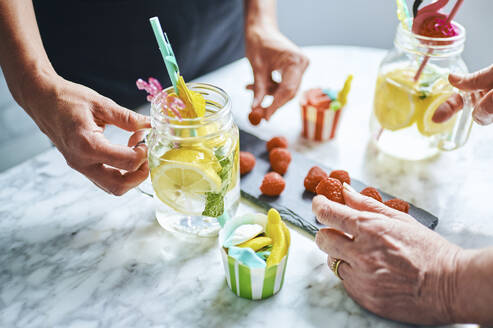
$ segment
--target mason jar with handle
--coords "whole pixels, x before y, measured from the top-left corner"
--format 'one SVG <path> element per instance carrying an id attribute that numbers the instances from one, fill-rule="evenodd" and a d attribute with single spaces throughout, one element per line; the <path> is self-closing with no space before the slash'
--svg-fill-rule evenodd
<path id="1" fill-rule="evenodd" d="M 466 34 L 465 27 L 453 21 L 457 35 L 446 38 L 434 38 L 416 34 L 399 24 L 394 42 L 394 48 L 390 50 L 380 65 L 375 90 L 373 109 L 371 116 L 370 125 L 373 140 L 381 151 L 395 157 L 408 160 L 419 160 L 431 157 L 443 150 L 453 150 L 462 146 L 467 140 L 472 124 L 472 112 L 473 108 L 470 95 L 455 88 L 448 82 L 448 73 L 465 74 L 468 70 L 461 56 L 463 51 Z M 463 99 L 463 108 L 446 121 L 437 124 L 432 119 L 437 108 L 456 94 L 460 94 Z"/>
<path id="2" fill-rule="evenodd" d="M 187 83 L 188 88 L 203 95 L 206 105 L 206 114 L 202 117 L 181 119 L 163 112 L 162 107 L 155 103 L 151 103 L 151 129 L 146 139 L 150 171 L 150 183 L 140 185 L 140 190 L 154 197 L 157 221 L 165 229 L 186 237 L 216 237 L 220 228 L 220 221 L 233 216 L 238 208 L 240 198 L 239 163 L 239 132 L 232 115 L 230 98 L 225 91 L 212 85 L 201 83 Z M 173 92 L 173 87 L 163 90 L 169 94 Z"/>

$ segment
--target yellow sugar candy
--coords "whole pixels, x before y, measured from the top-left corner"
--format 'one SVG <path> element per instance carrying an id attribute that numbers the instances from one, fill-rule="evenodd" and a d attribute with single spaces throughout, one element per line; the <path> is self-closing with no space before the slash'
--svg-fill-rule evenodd
<path id="1" fill-rule="evenodd" d="M 180 111 L 183 118 L 192 118 L 203 117 L 205 114 L 205 100 L 201 94 L 191 90 L 189 90 L 181 74 L 179 77 L 177 86 L 179 98 L 184 102 L 185 108 Z M 169 94 L 176 96 L 174 93 Z"/>
<path id="2" fill-rule="evenodd" d="M 249 240 L 238 245 L 235 246 L 237 247 L 246 248 L 250 248 L 254 250 L 255 252 L 267 246 L 272 244 L 272 239 L 269 237 L 261 236 Z"/>
<path id="3" fill-rule="evenodd" d="M 266 234 L 271 237 L 273 246 L 270 254 L 266 262 L 267 266 L 271 266 L 279 264 L 284 257 L 287 253 L 289 246 L 288 239 L 289 241 L 289 232 L 286 234 L 283 227 L 283 223 L 281 219 L 280 215 L 278 211 L 274 209 L 270 209 L 267 216 L 268 218 L 266 229 Z"/>
<path id="4" fill-rule="evenodd" d="M 337 100 L 340 102 L 341 106 L 341 108 L 344 107 L 347 101 L 347 97 L 350 90 L 353 77 L 353 76 L 351 73 L 347 78 L 342 89 L 339 92 L 337 96 Z"/>
<path id="5" fill-rule="evenodd" d="M 290 243 L 290 232 L 285 223 L 283 221 L 282 224 L 283 230 L 286 240 L 288 250 L 289 249 Z"/>

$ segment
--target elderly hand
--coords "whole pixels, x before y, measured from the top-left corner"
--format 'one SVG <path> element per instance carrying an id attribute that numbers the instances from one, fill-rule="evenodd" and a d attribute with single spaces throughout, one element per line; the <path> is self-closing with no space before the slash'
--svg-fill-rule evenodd
<path id="1" fill-rule="evenodd" d="M 458 89 L 465 91 L 470 92 L 474 108 L 473 117 L 476 122 L 481 125 L 487 125 L 493 123 L 493 64 L 491 66 L 482 70 L 463 76 L 462 77 L 454 74 L 449 74 L 449 82 Z M 440 123 L 447 120 L 459 110 L 463 108 L 463 100 L 461 96 L 456 94 L 449 98 L 446 102 L 439 106 L 434 114 L 433 119 L 434 123 Z"/>
<path id="2" fill-rule="evenodd" d="M 400 321 L 424 324 L 442 324 L 456 321 L 454 309 L 456 292 L 455 287 L 458 262 L 462 255 L 462 249 L 452 244 L 408 215 L 388 207 L 378 201 L 355 192 L 350 186 L 345 186 L 344 197 L 347 206 L 329 200 L 323 196 L 316 196 L 313 201 L 313 210 L 320 222 L 330 227 L 321 229 L 316 236 L 316 242 L 320 249 L 327 253 L 329 264 L 334 259 L 342 259 L 338 272 L 349 295 L 363 307 L 381 316 Z"/>
<path id="3" fill-rule="evenodd" d="M 148 117 L 138 114 L 120 106 L 111 100 L 84 86 L 70 82 L 56 75 L 43 76 L 41 75 L 27 82 L 22 98 L 23 106 L 39 127 L 51 140 L 63 155 L 69 166 L 83 174 L 103 190 L 115 195 L 121 195 L 142 182 L 148 176 L 147 147 L 142 144 L 135 146 L 143 136 L 142 131 L 138 131 L 130 138 L 128 146 L 112 144 L 105 137 L 103 133 L 107 124 L 112 124 L 128 131 L 136 131 L 143 128 L 150 127 L 150 122 Z"/>
<path id="4" fill-rule="evenodd" d="M 275 26 L 262 26 L 256 25 L 247 28 L 246 35 L 246 56 L 251 64 L 253 70 L 254 80 L 254 84 L 246 87 L 254 91 L 254 97 L 252 105 L 252 111 L 257 110 L 261 110 L 263 117 L 268 121 L 275 111 L 294 97 L 301 83 L 303 74 L 309 63 L 309 59 L 300 51 L 302 50 L 284 36 Z M 266 95 L 273 95 L 273 103 L 265 109 L 261 105 L 263 100 Z M 272 80 L 272 71 L 278 71 L 281 75 L 282 80 L 278 83 Z"/>

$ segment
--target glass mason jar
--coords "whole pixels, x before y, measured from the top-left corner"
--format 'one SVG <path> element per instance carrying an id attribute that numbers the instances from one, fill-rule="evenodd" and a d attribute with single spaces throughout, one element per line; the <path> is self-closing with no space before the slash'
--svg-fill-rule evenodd
<path id="1" fill-rule="evenodd" d="M 373 109 L 370 121 L 370 128 L 373 139 L 380 150 L 395 157 L 410 160 L 420 160 L 436 155 L 441 150 L 453 150 L 463 145 L 468 138 L 472 124 L 472 107 L 469 95 L 458 90 L 451 86 L 448 81 L 448 74 L 452 72 L 459 74 L 467 73 L 467 68 L 461 57 L 465 40 L 465 29 L 460 24 L 453 22 L 458 32 L 457 36 L 446 38 L 435 38 L 418 35 L 411 32 L 399 24 L 394 42 L 394 48 L 390 50 L 380 65 L 376 84 Z M 455 93 L 461 94 L 464 101 L 464 108 L 443 123 L 433 123 L 432 118 L 437 108 Z M 421 64 L 426 60 L 423 70 L 418 74 Z"/>
<path id="2" fill-rule="evenodd" d="M 161 226 L 167 230 L 187 236 L 210 237 L 217 236 L 220 226 L 218 220 L 233 216 L 238 207 L 240 198 L 239 175 L 239 132 L 232 115 L 230 98 L 222 89 L 211 85 L 200 83 L 188 83 L 189 89 L 202 94 L 206 102 L 206 113 L 204 117 L 183 119 L 179 120 L 175 117 L 166 115 L 157 104 L 151 102 L 151 131 L 147 137 L 148 152 L 151 180 L 156 209 L 156 217 Z M 170 94 L 174 90 L 170 87 L 164 91 Z"/>

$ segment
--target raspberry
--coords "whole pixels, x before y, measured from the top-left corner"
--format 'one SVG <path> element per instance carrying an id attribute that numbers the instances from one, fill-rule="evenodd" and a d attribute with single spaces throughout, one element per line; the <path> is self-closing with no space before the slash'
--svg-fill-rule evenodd
<path id="1" fill-rule="evenodd" d="M 317 195 L 323 195 L 328 198 L 328 199 L 338 203 L 345 204 L 343 193 L 343 188 L 342 184 L 339 180 L 332 178 L 328 177 L 320 181 L 316 188 Z"/>
<path id="2" fill-rule="evenodd" d="M 394 198 L 396 199 L 391 199 L 387 201 L 384 202 L 385 205 L 392 208 L 402 212 L 407 213 L 409 212 L 409 205 L 407 202 L 400 199 L 398 199 Z"/>
<path id="3" fill-rule="evenodd" d="M 260 187 L 260 191 L 265 195 L 272 196 L 276 196 L 280 195 L 283 191 L 286 185 L 285 181 L 281 175 L 276 172 L 268 172 L 264 177 L 262 183 Z"/>
<path id="4" fill-rule="evenodd" d="M 329 176 L 338 180 L 343 184 L 344 182 L 348 184 L 352 183 L 349 175 L 347 171 L 343 170 L 335 170 L 331 172 Z"/>
<path id="5" fill-rule="evenodd" d="M 291 161 L 291 155 L 289 151 L 287 149 L 283 148 L 275 148 L 270 152 L 269 157 L 272 169 L 276 172 L 283 175 L 285 174 Z"/>
<path id="6" fill-rule="evenodd" d="M 368 187 L 364 189 L 359 193 L 365 196 L 373 198 L 378 201 L 381 202 L 382 202 L 382 198 L 380 194 L 376 188 L 370 187 Z"/>
<path id="7" fill-rule="evenodd" d="M 304 185 L 306 189 L 307 190 L 313 193 L 316 193 L 316 188 L 320 181 L 328 177 L 328 175 L 324 170 L 317 166 L 313 166 L 308 172 L 307 175 L 304 180 Z"/>
<path id="8" fill-rule="evenodd" d="M 260 124 L 261 121 L 263 117 L 263 110 L 259 108 L 253 108 L 248 117 L 251 124 L 256 126 L 256 125 Z"/>
<path id="9" fill-rule="evenodd" d="M 269 152 L 275 148 L 288 148 L 288 142 L 286 138 L 282 136 L 276 136 L 271 139 L 266 143 L 267 151 Z"/>
<path id="10" fill-rule="evenodd" d="M 254 167 L 256 163 L 256 160 L 254 155 L 248 152 L 242 151 L 240 151 L 240 174 L 243 175 L 250 172 Z"/>

